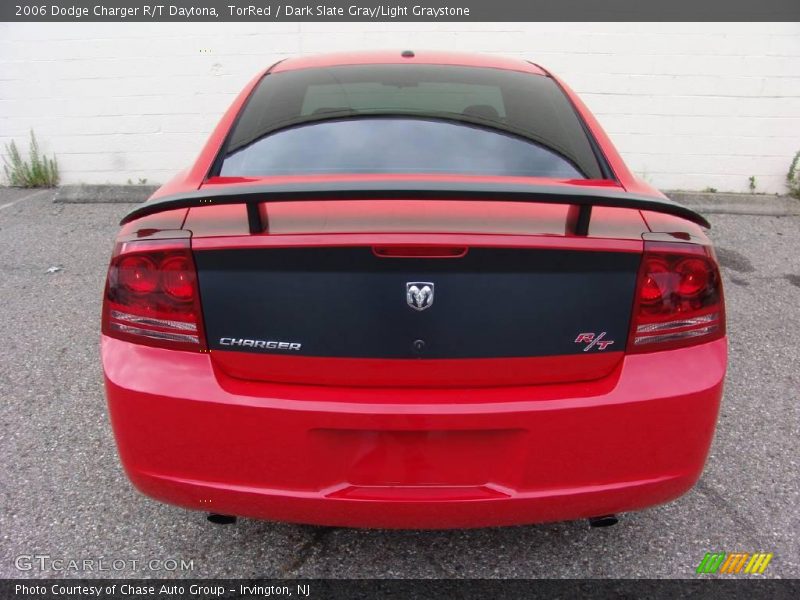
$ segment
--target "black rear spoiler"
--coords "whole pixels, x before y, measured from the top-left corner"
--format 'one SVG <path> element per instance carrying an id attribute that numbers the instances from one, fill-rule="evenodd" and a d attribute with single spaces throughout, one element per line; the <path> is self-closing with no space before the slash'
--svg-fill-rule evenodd
<path id="1" fill-rule="evenodd" d="M 165 196 L 147 202 L 130 211 L 120 222 L 125 224 L 138 218 L 168 210 L 213 205 L 246 204 L 250 233 L 263 233 L 268 225 L 265 204 L 275 202 L 334 200 L 459 200 L 525 202 L 571 205 L 574 209 L 570 211 L 570 228 L 577 235 L 587 235 L 593 206 L 613 207 L 646 210 L 678 216 L 710 229 L 708 221 L 700 214 L 666 198 L 595 188 L 589 188 L 476 181 L 403 180 L 357 180 L 319 181 L 258 185 L 243 187 L 239 185 Z"/>

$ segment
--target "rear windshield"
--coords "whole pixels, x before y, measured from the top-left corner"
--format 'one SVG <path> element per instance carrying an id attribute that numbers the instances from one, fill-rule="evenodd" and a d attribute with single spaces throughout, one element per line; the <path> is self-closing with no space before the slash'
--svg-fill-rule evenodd
<path id="1" fill-rule="evenodd" d="M 567 98 L 552 79 L 543 76 L 497 69 L 428 65 L 360 65 L 289 71 L 266 76 L 254 90 L 227 141 L 219 171 L 222 176 L 253 176 L 348 173 L 439 173 L 600 179 L 601 171 L 584 130 Z"/>

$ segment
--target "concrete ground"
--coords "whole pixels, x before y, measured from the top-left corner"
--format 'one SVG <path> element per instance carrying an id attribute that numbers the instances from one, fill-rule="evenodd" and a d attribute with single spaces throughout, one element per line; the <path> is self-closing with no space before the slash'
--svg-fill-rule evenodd
<path id="1" fill-rule="evenodd" d="M 156 503 L 136 493 L 121 471 L 106 411 L 98 353 L 102 285 L 118 219 L 130 206 L 123 204 L 53 204 L 53 191 L 0 190 L 0 464 L 0 577 L 82 576 L 325 577 L 693 577 L 696 565 L 707 551 L 762 551 L 775 553 L 765 577 L 799 577 L 798 445 L 800 362 L 800 217 L 754 216 L 715 214 L 710 216 L 726 286 L 730 339 L 730 371 L 719 425 L 705 474 L 696 489 L 675 503 L 624 516 L 617 527 L 591 531 L 584 522 L 461 531 L 396 531 L 329 529 L 245 520 L 226 527 L 210 525 L 202 514 Z M 48 555 L 51 559 L 97 559 L 125 561 L 123 569 L 92 573 L 28 568 L 28 555 Z M 194 562 L 191 571 L 171 572 L 172 563 L 147 563 L 170 559 Z"/>

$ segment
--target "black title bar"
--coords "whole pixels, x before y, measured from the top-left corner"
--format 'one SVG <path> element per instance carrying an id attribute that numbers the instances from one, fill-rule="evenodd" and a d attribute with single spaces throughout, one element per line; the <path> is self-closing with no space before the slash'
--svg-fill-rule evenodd
<path id="1" fill-rule="evenodd" d="M 756 600 L 762 598 L 773 600 L 795 599 L 800 591 L 798 580 L 766 580 L 743 577 L 727 579 L 699 578 L 692 580 L 501 580 L 422 580 L 418 579 L 302 580 L 275 579 L 271 580 L 195 579 L 152 580 L 90 579 L 0 580 L 0 597 L 5 599 L 102 600 L 123 600 L 151 598 L 155 600 L 203 600 L 210 598 L 225 600 L 249 599 L 340 600 L 380 599 L 411 600 L 458 598 L 465 600 L 484 600 L 545 598 L 549 600 L 564 600 L 576 598 L 645 598 L 649 600 L 723 598 L 730 600 Z"/>
<path id="2" fill-rule="evenodd" d="M 0 5 L 0 22 L 70 22 L 93 21 L 116 22 L 229 22 L 378 21 L 395 22 L 432 21 L 448 22 L 458 21 L 495 22 L 518 21 L 544 22 L 553 21 L 622 21 L 626 22 L 679 21 L 800 21 L 800 0 L 670 0 L 666 1 L 624 0 L 440 0 L 383 1 L 371 0 L 176 0 L 161 3 L 124 0 L 94 1 L 90 0 L 1 0 Z"/>

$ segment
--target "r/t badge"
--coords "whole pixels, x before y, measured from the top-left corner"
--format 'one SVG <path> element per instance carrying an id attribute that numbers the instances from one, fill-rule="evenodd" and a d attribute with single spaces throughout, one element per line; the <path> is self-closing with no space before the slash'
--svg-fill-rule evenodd
<path id="1" fill-rule="evenodd" d="M 587 345 L 583 349 L 584 353 L 596 347 L 600 351 L 605 350 L 608 346 L 612 345 L 614 341 L 605 339 L 607 332 L 603 331 L 599 335 L 592 332 L 583 333 L 579 333 L 575 340 L 575 343 L 582 343 Z"/>

